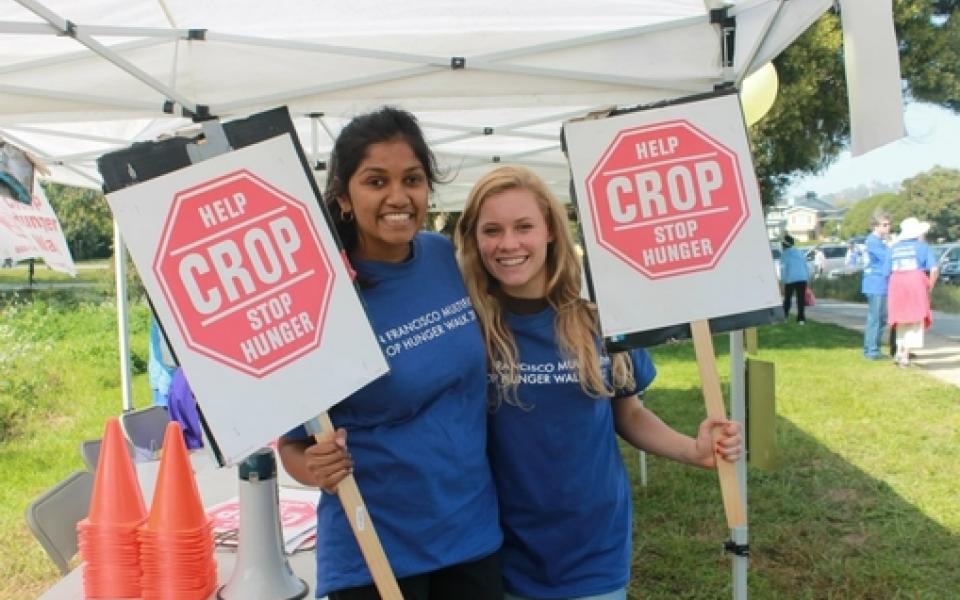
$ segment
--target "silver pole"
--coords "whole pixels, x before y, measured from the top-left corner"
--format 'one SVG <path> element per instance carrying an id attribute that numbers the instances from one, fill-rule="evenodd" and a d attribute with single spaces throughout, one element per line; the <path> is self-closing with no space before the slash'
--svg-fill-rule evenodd
<path id="1" fill-rule="evenodd" d="M 733 563 L 733 598 L 736 600 L 746 600 L 748 596 L 747 581 L 747 576 L 748 556 L 744 555 L 734 554 Z M 732 540 L 736 546 L 748 548 L 748 526 L 743 526 L 731 529 Z"/>
<path id="2" fill-rule="evenodd" d="M 730 353 L 730 386 L 731 418 L 740 423 L 744 427 L 742 434 L 745 440 L 746 434 L 746 405 L 744 335 L 741 329 L 729 333 Z M 733 600 L 747 600 L 747 578 L 748 556 L 734 553 L 732 557 Z M 745 508 L 748 508 L 747 495 L 747 472 L 746 453 L 743 453 L 736 464 L 736 473 Z M 731 538 L 736 546 L 747 547 L 748 527 L 745 525 L 731 529 Z"/>
<path id="3" fill-rule="evenodd" d="M 115 219 L 113 223 L 114 233 L 115 278 L 118 330 L 122 403 L 124 412 L 133 410 L 131 376 L 131 366 L 129 346 L 128 311 L 126 279 L 125 248 L 118 224 Z"/>

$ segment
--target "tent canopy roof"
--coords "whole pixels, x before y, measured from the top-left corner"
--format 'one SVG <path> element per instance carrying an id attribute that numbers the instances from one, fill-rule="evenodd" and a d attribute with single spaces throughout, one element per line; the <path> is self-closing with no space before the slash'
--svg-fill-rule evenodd
<path id="1" fill-rule="evenodd" d="M 732 61 L 724 62 L 723 25 L 713 22 L 704 0 L 594 0 L 475 1 L 415 0 L 408 2 L 297 0 L 205 0 L 0 0 L 0 136 L 34 153 L 50 165 L 53 178 L 66 183 L 99 187 L 94 160 L 105 152 L 159 136 L 197 132 L 189 115 L 208 113 L 226 119 L 286 103 L 296 117 L 300 139 L 312 160 L 323 161 L 333 137 L 351 116 L 383 104 L 396 104 L 417 113 L 440 160 L 457 177 L 436 194 L 439 207 L 458 205 L 476 176 L 496 162 L 516 162 L 534 167 L 564 197 L 568 169 L 558 146 L 561 122 L 600 107 L 644 103 L 709 91 L 719 84 L 734 83 L 777 55 L 832 4 L 831 0 L 739 0 L 726 13 L 736 20 Z"/>

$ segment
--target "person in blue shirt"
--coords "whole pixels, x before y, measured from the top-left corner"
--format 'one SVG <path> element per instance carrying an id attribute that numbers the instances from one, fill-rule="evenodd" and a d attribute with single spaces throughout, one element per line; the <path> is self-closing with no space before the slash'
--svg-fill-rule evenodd
<path id="1" fill-rule="evenodd" d="M 153 405 L 168 407 L 170 389 L 173 375 L 176 367 L 168 349 L 159 325 L 155 317 L 151 316 L 149 333 L 148 356 L 148 373 L 153 399 Z"/>
<path id="2" fill-rule="evenodd" d="M 391 371 L 331 408 L 329 414 L 337 430 L 315 442 L 302 427 L 283 435 L 278 448 L 284 467 L 297 481 L 325 489 L 318 507 L 316 596 L 337 600 L 362 600 L 380 598 L 340 504 L 334 497 L 337 482 L 352 470 L 403 596 L 409 600 L 496 600 L 502 597 L 498 550 L 502 541 L 495 490 L 486 450 L 486 382 L 484 346 L 449 239 L 421 232 L 432 186 L 438 179 L 436 164 L 413 115 L 390 107 L 354 118 L 339 134 L 331 156 L 326 195 L 329 212 L 355 270 L 368 317 L 385 353 Z M 323 394 L 323 382 L 317 381 L 313 393 Z M 348 434 L 353 461 L 346 454 Z"/>
<path id="3" fill-rule="evenodd" d="M 886 243 L 890 229 L 890 216 L 884 211 L 878 208 L 872 215 L 871 223 L 874 230 L 867 237 L 865 243 L 867 263 L 863 271 L 861 291 L 867 299 L 867 314 L 864 332 L 863 355 L 867 360 L 883 360 L 880 348 L 883 332 L 887 319 L 887 294 L 888 272 L 883 268 L 889 251 Z"/>
<path id="4" fill-rule="evenodd" d="M 795 239 L 787 233 L 783 238 L 782 243 L 783 248 L 780 260 L 780 274 L 784 289 L 783 307 L 785 319 L 789 317 L 792 296 L 796 296 L 797 308 L 797 324 L 805 324 L 806 291 L 809 278 L 809 269 L 804 254 L 794 247 Z"/>
<path id="5" fill-rule="evenodd" d="M 713 469 L 718 459 L 734 461 L 741 455 L 740 424 L 722 419 L 705 419 L 700 425 L 695 439 L 673 430 L 642 405 L 638 397 L 653 381 L 656 371 L 645 349 L 607 355 L 602 346 L 595 307 L 581 297 L 581 268 L 569 232 L 566 213 L 541 179 L 525 168 L 507 166 L 494 170 L 476 182 L 457 227 L 456 239 L 461 267 L 487 346 L 491 407 L 488 449 L 500 500 L 500 517 L 505 539 L 501 554 L 506 599 L 625 599 L 631 560 L 631 489 L 614 432 L 634 447 L 692 465 Z"/>
<path id="6" fill-rule="evenodd" d="M 911 351 L 923 347 L 924 330 L 930 327 L 932 320 L 929 295 L 938 277 L 938 262 L 933 252 L 923 239 L 930 225 L 910 216 L 902 222 L 897 240 L 891 247 L 884 264 L 884 272 L 889 274 L 888 294 L 889 325 L 896 328 L 896 352 L 894 359 L 900 367 L 908 367 Z"/>

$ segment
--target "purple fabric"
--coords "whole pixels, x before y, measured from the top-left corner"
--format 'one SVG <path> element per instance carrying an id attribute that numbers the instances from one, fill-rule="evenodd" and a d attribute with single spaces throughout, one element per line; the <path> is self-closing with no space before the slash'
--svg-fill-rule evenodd
<path id="1" fill-rule="evenodd" d="M 196 400 L 181 368 L 177 367 L 173 374 L 170 386 L 168 408 L 171 420 L 177 420 L 181 425 L 187 449 L 194 449 L 203 447 L 202 430 L 200 423 Z"/>

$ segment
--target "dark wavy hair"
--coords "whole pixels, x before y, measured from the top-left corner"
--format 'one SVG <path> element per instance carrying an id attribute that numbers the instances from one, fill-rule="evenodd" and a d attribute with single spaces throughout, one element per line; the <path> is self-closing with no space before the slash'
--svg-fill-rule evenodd
<path id="1" fill-rule="evenodd" d="M 440 175 L 435 157 L 429 148 L 416 117 L 407 111 L 395 107 L 385 106 L 376 111 L 356 116 L 343 128 L 335 141 L 328 165 L 328 174 L 325 192 L 325 201 L 334 225 L 348 253 L 356 248 L 358 237 L 356 220 L 344 221 L 338 198 L 348 195 L 348 183 L 367 154 L 368 147 L 377 143 L 401 140 L 407 143 L 421 164 L 427 176 L 429 189 L 433 191 L 435 183 L 440 183 Z"/>

